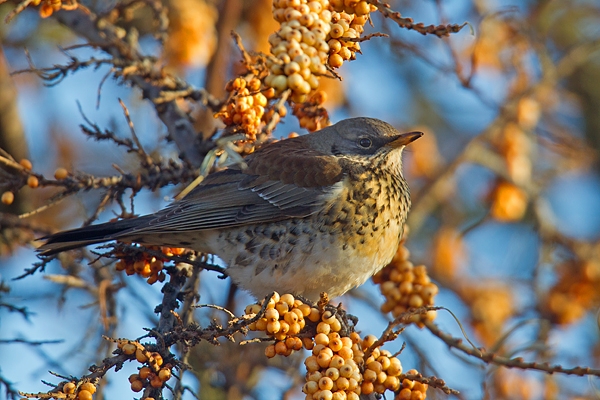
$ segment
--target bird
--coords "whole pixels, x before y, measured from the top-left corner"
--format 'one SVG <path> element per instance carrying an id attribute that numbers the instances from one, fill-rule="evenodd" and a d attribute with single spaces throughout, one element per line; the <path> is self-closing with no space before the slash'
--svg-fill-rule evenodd
<path id="1" fill-rule="evenodd" d="M 244 162 L 210 174 L 184 198 L 153 214 L 64 231 L 46 237 L 46 242 L 38 248 L 39 256 L 48 256 L 62 251 L 115 240 L 130 243 L 188 248 L 218 256 L 227 266 L 227 274 L 239 287 L 262 299 L 274 291 L 302 296 L 310 300 L 317 300 L 323 291 L 334 298 L 363 283 L 391 261 L 399 245 L 411 203 L 408 185 L 402 174 L 402 154 L 404 147 L 422 136 L 421 132 L 401 133 L 388 123 L 374 118 L 360 117 L 346 119 L 310 134 L 279 140 L 265 145 L 244 158 Z"/>

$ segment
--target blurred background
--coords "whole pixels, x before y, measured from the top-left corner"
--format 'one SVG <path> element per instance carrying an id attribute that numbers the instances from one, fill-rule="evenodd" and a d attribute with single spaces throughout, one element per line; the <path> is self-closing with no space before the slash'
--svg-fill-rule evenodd
<path id="1" fill-rule="evenodd" d="M 424 264 L 440 290 L 434 303 L 452 310 L 473 342 L 504 356 L 571 367 L 600 365 L 599 317 L 600 293 L 600 178 L 600 2 L 589 0 L 496 1 L 492 0 L 390 1 L 390 8 L 427 25 L 469 23 L 460 31 L 442 39 L 403 28 L 375 11 L 365 33 L 387 33 L 361 44 L 362 53 L 338 71 L 343 80 L 320 79 L 327 96 L 325 106 L 333 123 L 353 115 L 380 118 L 403 130 L 422 130 L 426 135 L 405 150 L 405 175 L 411 188 L 413 202 L 407 244 L 413 264 Z M 60 50 L 83 41 L 51 17 L 42 19 L 37 8 L 26 8 L 8 24 L 0 23 L 0 147 L 17 160 L 30 159 L 35 171 L 51 178 L 58 166 L 99 176 L 115 175 L 114 163 L 127 172 L 139 168 L 137 158 L 109 142 L 94 142 L 80 132 L 86 119 L 125 138 L 130 132 L 118 99 L 126 103 L 142 147 L 149 153 L 177 159 L 178 149 L 164 140 L 168 131 L 140 91 L 110 77 L 110 66 L 81 69 L 52 86 L 32 73 L 10 74 L 28 68 L 27 53 L 38 68 L 67 63 L 72 53 L 81 59 L 107 56 L 88 47 Z M 108 333 L 93 278 L 99 271 L 77 263 L 50 263 L 44 272 L 13 281 L 37 261 L 29 232 L 4 223 L 0 222 L 0 399 L 10 397 L 9 388 L 29 392 L 48 391 L 49 371 L 78 376 L 111 353 L 101 335 Z M 229 34 L 232 29 L 239 33 L 247 50 L 269 52 L 268 36 L 280 27 L 271 15 L 271 1 L 213 0 L 162 1 L 170 19 L 164 48 L 156 39 L 145 8 L 123 23 L 136 28 L 142 53 L 155 55 L 167 71 L 223 100 L 227 95 L 224 85 L 238 73 L 241 56 Z M 408 344 L 400 358 L 405 368 L 440 377 L 464 399 L 598 399 L 598 377 L 578 377 L 498 367 L 456 352 L 426 330 L 411 325 L 397 341 L 386 345 L 393 353 Z M 264 360 L 262 344 L 241 349 L 232 345 L 214 346 L 203 343 L 195 347 L 188 362 L 194 369 L 184 380 L 202 398 L 304 399 L 298 373 L 303 374 L 302 356 Z M 160 284 L 150 286 L 140 277 L 115 276 L 122 287 L 115 296 L 116 321 L 111 321 L 111 337 L 139 337 L 158 320 L 152 310 L 161 300 Z M 91 190 L 70 197 L 30 217 L 38 224 L 59 229 L 77 227 L 94 213 L 102 198 L 102 190 Z M 359 331 L 379 335 L 391 317 L 378 311 L 383 299 L 377 286 L 370 282 L 340 299 L 348 311 L 359 317 Z M 2 213 L 21 214 L 41 207 L 57 191 L 51 187 L 20 189 L 11 205 L 0 205 Z M 137 215 L 153 212 L 165 206 L 185 185 L 138 193 L 133 201 Z M 201 274 L 200 303 L 226 304 L 230 284 L 208 271 Z M 134 398 L 126 378 L 136 367 L 126 363 L 123 373 L 109 373 L 102 387 L 105 398 Z M 207 132 L 222 126 L 199 103 L 186 103 L 198 131 Z M 274 137 L 307 133 L 290 112 L 275 129 Z M 439 311 L 436 322 L 442 330 L 462 338 L 461 327 L 449 312 Z M 238 315 L 253 298 L 237 291 L 234 304 Z M 75 275 L 90 285 L 68 286 L 59 276 Z M 114 217 L 118 206 L 110 203 L 98 218 L 104 222 Z M 89 8 L 110 10 L 116 2 L 89 2 Z M 206 324 L 215 314 L 198 310 L 197 320 Z M 15 7 L 14 1 L 0 5 L 2 19 Z M 427 399 L 448 398 L 442 392 L 429 389 Z M 34 345 L 43 339 L 60 342 Z M 26 307 L 26 314 L 12 308 Z"/>

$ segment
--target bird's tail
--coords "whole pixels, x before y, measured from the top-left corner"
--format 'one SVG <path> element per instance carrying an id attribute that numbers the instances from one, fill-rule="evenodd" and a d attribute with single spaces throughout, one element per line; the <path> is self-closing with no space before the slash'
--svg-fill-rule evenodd
<path id="1" fill-rule="evenodd" d="M 60 232 L 39 239 L 47 241 L 37 249 L 40 255 L 47 256 L 68 250 L 82 247 L 93 244 L 105 242 L 117 239 L 123 234 L 131 229 L 142 225 L 146 217 L 140 217 L 84 227 Z"/>

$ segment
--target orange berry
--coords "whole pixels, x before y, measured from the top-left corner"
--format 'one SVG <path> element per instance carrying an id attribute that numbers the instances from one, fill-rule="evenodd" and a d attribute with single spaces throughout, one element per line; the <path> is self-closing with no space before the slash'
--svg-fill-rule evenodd
<path id="1" fill-rule="evenodd" d="M 362 344 L 362 348 L 365 350 L 371 346 L 377 341 L 377 337 L 373 335 L 367 335 L 364 339 Z"/>
<path id="2" fill-rule="evenodd" d="M 363 376 L 365 382 L 375 382 L 377 379 L 377 374 L 375 371 L 368 369 L 364 371 Z"/>
<path id="3" fill-rule="evenodd" d="M 92 393 L 86 390 L 80 390 L 77 396 L 78 400 L 92 400 L 93 398 Z"/>
<path id="4" fill-rule="evenodd" d="M 275 345 L 271 344 L 272 345 L 268 345 L 265 349 L 265 356 L 268 358 L 272 358 L 277 354 L 275 349 Z"/>
<path id="5" fill-rule="evenodd" d="M 140 392 L 144 387 L 144 382 L 140 380 L 136 380 L 136 381 L 131 382 L 131 390 L 135 392 Z"/>
<path id="6" fill-rule="evenodd" d="M 93 394 L 96 392 L 96 386 L 89 382 L 85 382 L 80 386 L 80 390 L 85 390 Z"/>
<path id="7" fill-rule="evenodd" d="M 158 388 L 162 387 L 164 382 L 156 375 L 154 375 L 150 381 L 150 385 L 154 388 Z"/>
<path id="8" fill-rule="evenodd" d="M 325 322 L 320 322 L 317 326 L 317 333 L 321 333 L 325 335 L 327 335 L 330 333 L 331 329 L 331 325 Z"/>
<path id="9" fill-rule="evenodd" d="M 331 362 L 332 356 L 328 354 L 325 352 L 321 352 L 317 357 L 317 361 L 320 367 L 323 368 L 327 368 L 329 367 Z"/>
<path id="10" fill-rule="evenodd" d="M 336 317 L 331 324 L 331 331 L 335 332 L 339 332 L 341 329 L 341 323 Z"/>
<path id="11" fill-rule="evenodd" d="M 152 372 L 152 370 L 148 367 L 142 367 L 139 371 L 139 375 L 140 379 L 144 380 L 148 378 Z"/>
<path id="12" fill-rule="evenodd" d="M 156 365 L 161 366 L 163 363 L 163 359 L 161 355 L 157 352 L 153 352 L 152 354 L 152 358 L 153 358 Z"/>
<path id="13" fill-rule="evenodd" d="M 312 339 L 307 337 L 303 338 L 302 339 L 303 345 L 305 349 L 310 350 L 312 350 L 314 347 L 314 343 Z"/>
<path id="14" fill-rule="evenodd" d="M 348 360 L 353 358 L 354 354 L 351 348 L 350 347 L 346 347 L 344 346 L 338 351 L 338 355 L 344 359 L 344 360 Z"/>
<path id="15" fill-rule="evenodd" d="M 73 382 L 68 382 L 64 384 L 62 391 L 67 394 L 72 394 L 75 392 L 76 386 Z"/>
<path id="16" fill-rule="evenodd" d="M 267 322 L 266 318 L 260 318 L 260 319 L 256 321 L 256 330 L 261 331 L 265 331 L 267 327 L 268 322 Z"/>
<path id="17" fill-rule="evenodd" d="M 314 381 L 309 381 L 305 383 L 302 390 L 305 394 L 310 395 L 311 395 L 317 392 L 319 389 L 318 383 Z"/>
<path id="18" fill-rule="evenodd" d="M 54 175 L 55 179 L 59 180 L 66 179 L 68 176 L 68 171 L 64 168 L 61 167 L 56 169 Z"/>
<path id="19" fill-rule="evenodd" d="M 10 192 L 11 191 L 7 191 L 3 193 L 1 197 L 1 202 L 6 205 L 9 205 L 13 203 L 14 199 L 14 193 Z"/>
<path id="20" fill-rule="evenodd" d="M 321 320 L 320 312 L 319 311 L 317 308 L 311 308 L 311 311 L 309 315 L 308 314 L 308 319 L 312 322 L 317 322 Z"/>
<path id="21" fill-rule="evenodd" d="M 280 355 L 284 355 L 288 352 L 288 348 L 285 343 L 285 342 L 282 341 L 280 342 L 275 343 L 275 353 Z"/>
<path id="22" fill-rule="evenodd" d="M 171 377 L 172 373 L 170 369 L 166 368 L 164 368 L 160 370 L 158 374 L 158 377 L 164 382 L 168 381 Z"/>
<path id="23" fill-rule="evenodd" d="M 274 334 L 279 332 L 281 328 L 281 323 L 277 320 L 270 322 L 267 323 L 266 330 L 268 334 Z"/>
<path id="24" fill-rule="evenodd" d="M 336 338 L 331 340 L 330 339 L 329 346 L 334 352 L 337 352 L 341 350 L 343 346 L 342 342 L 340 338 Z"/>
<path id="25" fill-rule="evenodd" d="M 329 344 L 329 340 L 328 336 L 324 333 L 319 333 L 315 336 L 314 340 L 317 345 L 322 345 L 326 346 Z"/>
<path id="26" fill-rule="evenodd" d="M 32 175 L 30 175 L 27 180 L 27 185 L 31 188 L 37 188 L 39 184 L 39 182 L 38 178 Z"/>
<path id="27" fill-rule="evenodd" d="M 374 386 L 372 382 L 370 382 L 364 381 L 361 385 L 361 394 L 368 395 L 374 392 Z"/>
<path id="28" fill-rule="evenodd" d="M 141 349 L 137 349 L 136 352 L 136 357 L 137 361 L 141 363 L 146 363 L 144 362 L 148 361 L 148 358 Z"/>
<path id="29" fill-rule="evenodd" d="M 310 356 L 306 358 L 304 362 L 308 372 L 312 372 L 317 371 L 321 368 L 317 360 L 317 356 Z"/>
<path id="30" fill-rule="evenodd" d="M 23 168 L 27 170 L 31 170 L 32 168 L 32 164 L 30 160 L 26 159 L 21 159 L 19 163 Z"/>
<path id="31" fill-rule="evenodd" d="M 338 54 L 333 54 L 329 56 L 329 60 L 328 62 L 330 67 L 333 68 L 337 68 L 341 67 L 344 63 L 344 59 Z"/>
<path id="32" fill-rule="evenodd" d="M 319 388 L 322 390 L 331 390 L 333 387 L 333 381 L 330 377 L 324 376 L 326 377 L 322 377 L 318 382 Z"/>

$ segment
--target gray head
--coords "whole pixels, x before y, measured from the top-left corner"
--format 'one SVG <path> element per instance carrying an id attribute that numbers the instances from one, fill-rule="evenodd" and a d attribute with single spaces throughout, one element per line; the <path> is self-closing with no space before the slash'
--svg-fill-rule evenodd
<path id="1" fill-rule="evenodd" d="M 396 150 L 401 150 L 408 144 L 422 136 L 422 132 L 414 132 L 402 134 L 389 124 L 378 119 L 360 117 L 343 120 L 307 137 L 312 147 L 326 154 L 331 154 L 336 156 L 354 158 L 365 158 L 378 157 Z"/>

